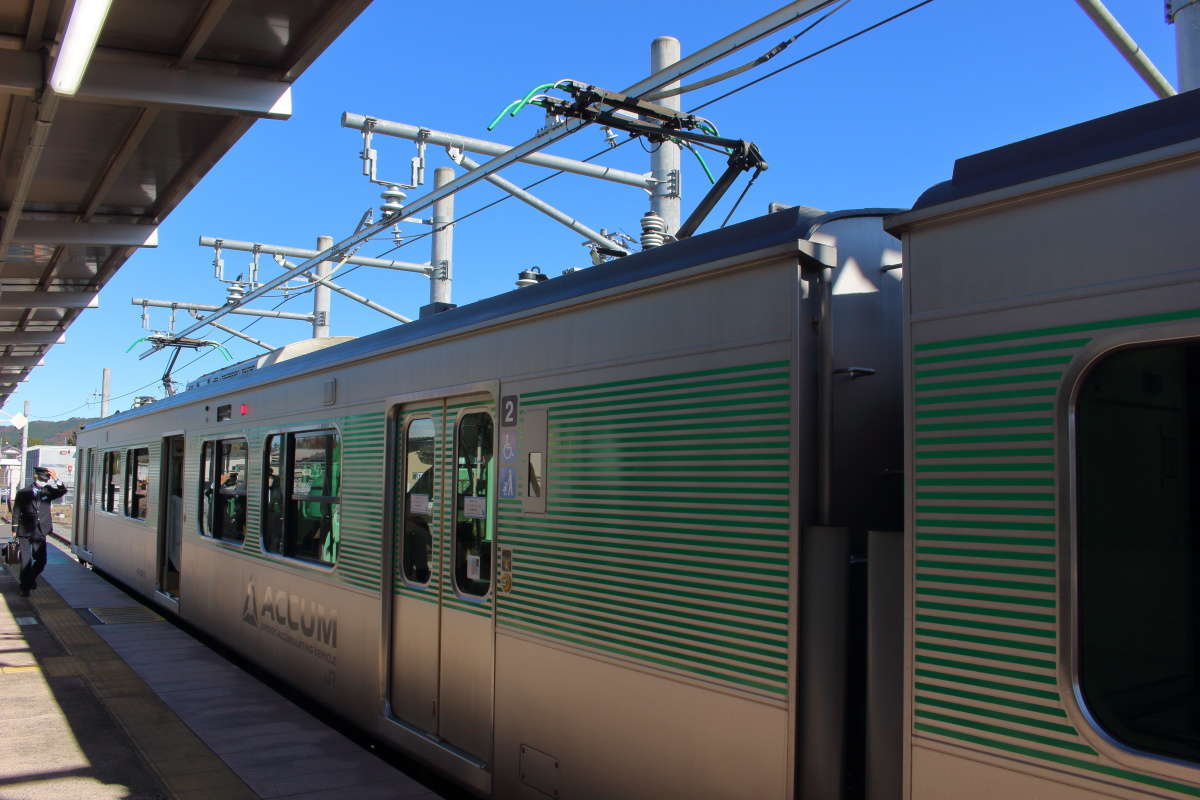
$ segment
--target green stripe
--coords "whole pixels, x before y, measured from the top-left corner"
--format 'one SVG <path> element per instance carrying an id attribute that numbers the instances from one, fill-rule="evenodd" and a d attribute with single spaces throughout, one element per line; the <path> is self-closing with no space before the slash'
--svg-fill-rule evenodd
<path id="1" fill-rule="evenodd" d="M 1007 464 L 955 463 L 938 464 L 930 463 L 918 465 L 915 470 L 920 473 L 953 472 L 1036 472 L 1053 471 L 1055 465 L 1051 462 L 1039 463 L 1024 462 Z"/>
<path id="2" fill-rule="evenodd" d="M 680 547 L 670 548 L 641 545 L 630 542 L 607 542 L 565 537 L 553 537 L 542 534 L 527 536 L 509 533 L 505 538 L 505 542 L 522 543 L 531 549 L 522 552 L 540 552 L 546 554 L 561 554 L 564 559 L 583 554 L 609 560 L 615 563 L 623 559 L 639 561 L 636 554 L 643 553 L 653 558 L 655 564 L 677 564 L 695 572 L 720 567 L 721 563 L 729 564 L 735 571 L 747 574 L 786 578 L 788 574 L 788 562 L 786 558 L 761 560 L 778 564 L 776 568 L 760 565 L 755 556 L 717 551 L 699 552 L 693 547 L 682 552 Z M 707 562 L 696 560 L 706 556 L 714 561 Z M 548 542 L 558 543 L 563 546 L 549 546 Z M 674 554 L 679 557 L 671 557 L 664 554 Z"/>
<path id="3" fill-rule="evenodd" d="M 1000 348 L 995 348 L 921 357 L 914 359 L 914 364 L 920 364 L 944 362 L 974 358 L 985 358 L 1053 350 L 1072 349 L 1078 348 L 1090 342 L 1090 338 L 1073 339 L 1026 345 L 1022 345 Z M 919 350 L 923 347 L 919 345 L 914 350 Z"/>
<path id="4" fill-rule="evenodd" d="M 568 608 L 558 607 L 551 601 L 541 601 L 533 596 L 523 594 L 509 597 L 502 613 L 524 613 L 529 618 L 560 620 L 566 622 L 590 620 L 586 623 L 576 623 L 591 630 L 607 631 L 615 635 L 631 637 L 639 642 L 654 642 L 678 652 L 693 653 L 716 658 L 722 658 L 772 672 L 786 670 L 788 650 L 785 644 L 767 648 L 750 646 L 741 641 L 727 641 L 704 635 L 698 628 L 681 628 L 664 621 L 655 620 L 648 624 L 638 624 L 584 611 L 578 606 Z M 750 652 L 760 657 L 750 657 Z M 629 614 L 630 619 L 639 618 Z"/>
<path id="5" fill-rule="evenodd" d="M 626 428 L 606 428 L 585 432 L 574 431 L 568 436 L 551 436 L 552 443 L 560 446 L 576 444 L 687 441 L 696 440 L 697 436 L 691 433 L 676 433 L 681 430 L 692 430 L 701 431 L 704 439 L 728 439 L 777 437 L 787 439 L 790 434 L 790 426 L 785 422 L 768 419 L 737 423 L 735 430 L 727 431 L 714 430 L 713 424 L 679 425 Z M 753 429 L 760 426 L 759 430 Z"/>
<path id="6" fill-rule="evenodd" d="M 737 540 L 743 539 L 778 543 L 771 548 L 749 545 L 754 549 L 762 549 L 769 552 L 785 552 L 788 540 L 787 533 L 761 533 L 757 531 L 738 531 L 732 527 L 706 528 L 672 522 L 652 526 L 625 524 L 619 526 L 620 533 L 635 532 L 655 535 L 672 532 L 690 536 L 720 537 Z M 536 525 L 531 522 L 510 524 L 513 528 L 533 533 L 543 530 L 566 534 L 595 535 L 597 526 L 594 520 L 573 518 L 559 519 L 551 515 L 539 518 Z M 664 537 L 657 541 L 686 544 L 687 539 Z M 605 535 L 611 535 L 612 527 L 605 523 L 603 527 Z M 571 525 L 577 527 L 560 527 L 563 525 Z"/>
<path id="7" fill-rule="evenodd" d="M 788 440 L 775 437 L 768 441 L 743 441 L 724 443 L 714 443 L 694 440 L 689 443 L 678 443 L 668 446 L 650 447 L 640 443 L 627 446 L 616 446 L 604 444 L 593 447 L 554 447 L 555 456 L 561 456 L 567 454 L 588 454 L 595 456 L 611 453 L 643 453 L 651 450 L 660 457 L 668 457 L 669 453 L 699 451 L 708 452 L 732 450 L 752 450 L 773 449 L 786 450 L 789 445 Z"/>
<path id="8" fill-rule="evenodd" d="M 787 368 L 791 363 L 785 360 L 725 368 L 721 368 L 679 373 L 672 375 L 614 381 L 583 386 L 528 392 L 521 394 L 521 401 L 526 404 L 542 402 L 534 399 L 585 391 L 607 388 L 636 386 L 675 380 L 682 380 L 720 375 L 728 375 L 761 370 Z"/>
<path id="9" fill-rule="evenodd" d="M 1036 493 L 972 492 L 939 492 L 919 491 L 914 494 L 918 500 L 925 499 L 934 500 L 941 499 L 971 501 L 992 501 L 996 500 L 1036 502 L 1049 502 L 1055 500 L 1055 495 L 1051 493 Z"/>
<path id="10" fill-rule="evenodd" d="M 961 632 L 947 631 L 925 628 L 916 628 L 915 633 L 920 636 L 924 636 L 949 639 L 994 647 L 1021 649 L 1053 656 L 1057 653 L 1057 648 L 1051 645 L 1021 642 L 993 637 L 967 634 Z"/>
<path id="11" fill-rule="evenodd" d="M 944 449 L 932 450 L 920 450 L 916 452 L 916 459 L 945 458 L 962 458 L 1027 457 L 1048 457 L 1053 456 L 1054 452 L 1053 448 L 1005 448 L 1001 449 L 971 450 Z M 965 470 L 973 465 L 960 465 Z"/>
<path id="12" fill-rule="evenodd" d="M 1002 406 L 969 407 L 963 408 L 931 409 L 916 412 L 915 417 L 920 418 L 933 418 L 955 416 L 970 416 L 996 414 L 1009 414 L 1042 411 L 1051 411 L 1055 408 L 1053 403 L 1028 403 Z"/>
<path id="13" fill-rule="evenodd" d="M 1053 609 L 1056 605 L 1054 599 L 1029 598 L 978 592 L 970 592 L 932 588 L 920 583 L 915 589 L 916 595 L 999 603 Z"/>
<path id="14" fill-rule="evenodd" d="M 960 479 L 946 478 L 923 478 L 915 480 L 918 486 L 982 486 L 986 487 L 1013 486 L 1054 486 L 1054 478 L 1037 478 L 1033 477 L 1011 478 L 964 478 Z"/>
<path id="15" fill-rule="evenodd" d="M 974 379 L 968 379 L 925 384 L 915 387 L 916 393 L 924 393 L 934 391 L 1004 385 L 1018 383 L 1051 382 L 1060 382 L 1063 372 L 1043 372 L 1039 373 L 1008 375 Z"/>
<path id="16" fill-rule="evenodd" d="M 730 628 L 729 636 L 751 640 L 777 649 L 782 648 L 786 650 L 789 638 L 789 631 L 785 620 L 777 620 L 773 625 L 747 624 L 744 619 L 727 619 L 712 613 L 712 608 L 696 605 L 691 607 L 705 609 L 710 613 L 690 613 L 679 609 L 675 603 L 668 608 L 659 608 L 643 605 L 635 607 L 646 613 L 641 614 L 630 612 L 626 597 L 613 594 L 600 597 L 577 590 L 580 586 L 563 581 L 543 580 L 537 585 L 545 592 L 554 592 L 547 597 L 540 593 L 534 593 L 543 603 L 567 600 L 566 606 L 578 606 L 668 624 L 669 620 L 677 618 L 690 622 L 672 624 L 678 630 L 715 631 L 721 628 Z M 501 609 L 511 602 L 519 602 L 520 597 L 530 590 L 520 588 L 518 583 L 517 592 L 505 597 Z M 660 598 L 652 598 L 653 602 L 667 604 Z"/>
<path id="17" fill-rule="evenodd" d="M 917 608 L 947 612 L 991 616 L 1035 622 L 1054 623 L 1057 618 L 1052 614 L 1044 614 L 1040 613 L 983 607 L 928 601 L 917 601 L 915 604 Z M 991 596 L 985 596 L 985 599 L 992 600 Z"/>
<path id="18" fill-rule="evenodd" d="M 969 520 L 953 520 L 918 518 L 917 523 L 919 527 L 948 528 L 957 528 L 997 530 L 1042 531 L 1053 532 L 1057 527 L 1053 524 L 1036 523 L 996 522 Z"/>
<path id="19" fill-rule="evenodd" d="M 924 423 L 915 425 L 915 429 L 919 432 L 924 432 L 958 430 L 969 430 L 993 428 L 1034 427 L 1049 426 L 1053 424 L 1053 417 L 1031 417 L 1027 419 L 1011 419 L 985 420 L 951 423 Z"/>
<path id="20" fill-rule="evenodd" d="M 754 490 L 739 490 L 730 493 L 732 497 L 713 496 L 712 492 L 706 490 L 704 496 L 698 497 L 667 495 L 632 495 L 628 493 L 621 495 L 628 501 L 625 505 L 649 502 L 685 503 L 690 506 L 695 504 L 706 505 L 717 504 L 743 506 L 747 505 L 781 507 L 787 507 L 789 503 L 785 496 L 780 499 L 756 499 L 739 497 L 743 493 L 769 493 L 777 495 L 782 494 L 781 490 L 768 489 Z M 594 493 L 575 493 L 558 491 L 554 494 L 556 498 L 571 500 L 610 500 L 617 496 Z M 566 488 L 565 484 L 559 484 L 559 488 Z"/>
<path id="21" fill-rule="evenodd" d="M 590 575 L 607 577 L 618 583 L 632 583 L 636 580 L 644 581 L 639 586 L 649 584 L 662 586 L 664 596 L 670 596 L 669 587 L 691 590 L 706 594 L 721 592 L 744 598 L 757 598 L 771 602 L 758 608 L 769 608 L 787 606 L 786 591 L 762 591 L 736 586 L 737 581 L 729 581 L 735 585 L 727 587 L 717 580 L 688 580 L 671 576 L 669 572 L 655 574 L 654 570 L 647 572 L 605 569 L 594 565 L 607 562 L 579 557 L 574 560 L 585 567 Z M 563 566 L 540 555 L 522 552 L 521 559 L 527 571 L 532 567 L 539 567 L 558 575 L 564 574 Z M 753 581 L 743 581 L 751 585 L 763 585 Z"/>
<path id="22" fill-rule="evenodd" d="M 1095 751 L 1088 746 L 1072 742 L 1067 742 L 1051 737 L 1017 730 L 1010 727 L 994 725 L 972 720 L 964 720 L 951 715 L 941 714 L 922 709 L 918 709 L 913 713 L 918 717 L 972 728 L 976 730 L 1025 740 L 1076 752 L 1094 755 Z"/>
<path id="23" fill-rule="evenodd" d="M 957 712 L 977 715 L 1011 723 L 1035 727 L 1061 734 L 1075 736 L 1076 732 L 1074 728 L 1070 726 L 1017 714 L 1008 713 L 922 695 L 917 695 L 916 702 L 921 705 L 931 706 Z"/>
<path id="24" fill-rule="evenodd" d="M 915 507 L 918 513 L 976 514 L 1008 516 L 1054 516 L 1054 509 L 1050 508 L 1004 507 L 983 507 L 954 505 L 950 506 L 922 506 Z"/>
<path id="25" fill-rule="evenodd" d="M 975 688 L 987 688 L 997 691 L 1007 692 L 1052 701 L 1059 701 L 1059 696 L 1056 692 L 992 681 L 972 676 L 956 675 L 923 669 L 915 669 L 914 674 L 918 677 L 928 678 L 961 684 L 965 681 L 970 681 L 969 685 Z"/>
<path id="26" fill-rule="evenodd" d="M 1039 441 L 1053 441 L 1055 435 L 1051 432 L 1031 432 L 1016 434 L 997 434 L 973 436 L 957 436 L 923 437 L 915 439 L 915 443 L 919 446 L 926 445 L 947 445 L 977 443 L 1021 443 Z"/>
<path id="27" fill-rule="evenodd" d="M 787 625 L 787 608 L 750 603 L 746 605 L 740 598 L 700 597 L 696 601 L 689 595 L 666 595 L 652 588 L 634 584 L 618 588 L 610 584 L 599 584 L 589 576 L 558 572 L 530 567 L 523 563 L 514 570 L 514 582 L 518 584 L 524 574 L 534 574 L 540 583 L 553 587 L 579 588 L 597 590 L 603 589 L 614 597 L 628 599 L 633 604 L 644 602 L 660 603 L 694 610 L 735 615 L 768 623 L 756 629 L 767 631 L 776 630 Z M 759 610 L 769 608 L 774 611 Z"/>
<path id="28" fill-rule="evenodd" d="M 952 543 L 993 544 L 1038 547 L 1056 547 L 1056 540 L 1049 538 L 1033 538 L 1006 536 L 1002 537 L 984 536 L 961 534 L 918 534 L 917 541 L 923 541 Z"/>
<path id="29" fill-rule="evenodd" d="M 718 407 L 710 405 L 701 406 L 703 410 L 697 413 L 677 414 L 667 417 L 656 415 L 647 415 L 639 417 L 622 417 L 616 421 L 622 424 L 639 423 L 660 423 L 667 419 L 676 422 L 684 420 L 709 420 L 710 425 L 717 428 L 728 427 L 733 424 L 748 424 L 755 422 L 774 424 L 789 419 L 789 408 L 777 406 L 743 409 L 725 408 L 723 404 Z M 563 429 L 589 428 L 599 431 L 610 430 L 601 423 L 613 423 L 611 416 L 601 413 L 580 416 L 580 421 L 568 422 L 550 419 L 551 436 L 559 435 Z M 730 418 L 762 416 L 757 420 L 735 420 Z"/>
<path id="30" fill-rule="evenodd" d="M 917 572 L 916 579 L 921 583 L 944 583 L 1021 591 L 1034 591 L 1046 593 L 1052 593 L 1057 588 L 1051 584 L 1041 584 L 1019 581 L 1011 581 L 949 575 L 933 574 L 925 572 Z M 918 566 L 933 568 L 943 568 L 935 562 L 919 562 Z M 956 565 L 962 567 L 971 565 Z"/>
<path id="31" fill-rule="evenodd" d="M 1015 560 L 1053 562 L 1056 557 L 1056 553 L 1020 552 L 1008 550 L 993 550 L 965 549 L 942 547 L 917 546 L 915 551 L 919 554 L 937 555 L 964 556 L 1005 560 Z"/>
<path id="32" fill-rule="evenodd" d="M 932 642 L 918 641 L 913 645 L 918 651 L 940 653 L 983 659 L 1005 663 L 1048 670 L 1054 670 L 1057 665 L 1056 661 L 975 649 Z"/>
<path id="33" fill-rule="evenodd" d="M 755 508 L 705 508 L 701 509 L 682 507 L 672 507 L 652 505 L 642 505 L 638 503 L 635 508 L 639 513 L 632 517 L 619 517 L 629 519 L 650 519 L 657 515 L 676 517 L 676 515 L 729 516 L 745 518 L 788 520 L 789 511 L 777 511 Z M 554 510 L 591 512 L 611 510 L 622 511 L 629 510 L 631 503 L 606 503 L 594 502 L 586 503 L 574 502 L 570 503 L 547 501 L 547 507 Z M 718 502 L 729 503 L 729 500 L 709 498 L 709 502 Z M 610 516 L 605 513 L 599 516 Z M 671 521 L 683 521 L 675 519 Z"/>
<path id="34" fill-rule="evenodd" d="M 700 381 L 682 381 L 678 383 L 622 389 L 610 391 L 592 391 L 571 396 L 562 395 L 556 398 L 544 398 L 537 400 L 525 400 L 523 394 L 522 401 L 529 405 L 540 405 L 550 403 L 564 404 L 579 401 L 594 400 L 618 397 L 631 397 L 671 391 L 734 385 L 749 391 L 758 390 L 757 383 L 771 381 L 786 381 L 790 377 L 788 372 L 777 371 L 750 376 Z"/>
<path id="35" fill-rule="evenodd" d="M 917 370 L 914 375 L 918 380 L 924 378 L 977 373 L 1050 366 L 1064 365 L 1072 361 L 1072 356 L 1053 356 L 1046 357 L 1016 360 L 983 364 L 973 364 L 969 365 L 936 369 Z"/>
<path id="36" fill-rule="evenodd" d="M 968 671 L 1051 685 L 1055 684 L 1058 680 L 1052 675 L 1040 675 L 998 667 L 964 662 L 917 654 L 915 660 L 920 663 Z"/>
<path id="37" fill-rule="evenodd" d="M 962 627 L 968 627 L 980 630 L 986 630 L 994 632 L 1053 639 L 1056 635 L 1053 630 L 1023 627 L 982 621 L 948 617 L 941 617 L 924 614 L 917 614 L 915 618 L 917 622 Z"/>
<path id="38" fill-rule="evenodd" d="M 651 654 L 678 660 L 677 668 L 693 671 L 697 665 L 729 671 L 735 675 L 724 676 L 724 680 L 737 680 L 736 675 L 744 675 L 767 681 L 777 681 L 780 685 L 786 682 L 785 670 L 753 669 L 738 663 L 727 664 L 719 660 L 680 653 L 670 645 L 655 645 L 649 644 L 658 640 L 648 637 L 639 642 L 629 642 L 618 636 L 601 634 L 593 630 L 581 631 L 576 627 L 533 616 L 526 612 L 506 606 L 503 612 L 504 620 L 516 618 L 530 624 L 570 634 L 585 636 L 589 640 L 610 643 L 623 647 L 641 649 L 630 651 L 635 658 L 642 659 Z"/>
<path id="39" fill-rule="evenodd" d="M 1200 310 L 1193 309 L 1180 311 L 1134 316 L 1093 322 L 1043 328 L 1023 331 L 972 337 L 915 345 L 913 350 L 924 351 L 996 342 L 1011 341 L 1073 333 L 1078 333 L 1200 318 Z"/>
<path id="40" fill-rule="evenodd" d="M 946 695 L 994 705 L 1002 705 L 1023 710 L 1061 718 L 1067 718 L 1066 712 L 1061 708 L 1022 701 L 992 694 L 986 694 L 928 683 L 916 682 L 913 687 L 918 691 Z"/>
<path id="41" fill-rule="evenodd" d="M 968 572 L 1002 572 L 1008 575 L 1020 575 L 1035 578 L 1053 578 L 1058 574 L 1053 570 L 1044 570 L 1029 566 L 1003 566 L 995 564 L 968 564 L 963 561 L 933 561 L 917 560 L 917 566 L 930 570 L 960 570 Z M 1041 586 L 1047 584 L 1035 584 Z"/>
<path id="42" fill-rule="evenodd" d="M 646 398 L 610 399 L 598 402 L 556 405 L 549 409 L 551 420 L 573 419 L 577 417 L 577 412 L 593 409 L 604 409 L 606 414 L 618 415 L 622 413 L 657 411 L 679 409 L 712 408 L 712 402 L 706 402 L 716 397 L 721 400 L 721 405 L 745 405 L 757 403 L 788 402 L 787 383 L 758 386 L 734 399 L 728 390 L 685 392 Z"/>

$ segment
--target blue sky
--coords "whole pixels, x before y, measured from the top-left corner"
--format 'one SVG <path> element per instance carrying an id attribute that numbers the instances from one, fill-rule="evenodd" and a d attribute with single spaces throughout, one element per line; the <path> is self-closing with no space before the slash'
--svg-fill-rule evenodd
<path id="1" fill-rule="evenodd" d="M 112 368 L 112 410 L 127 409 L 134 395 L 160 395 L 166 352 L 141 361 L 125 348 L 144 333 L 132 296 L 221 304 L 225 288 L 212 279 L 212 250 L 196 246 L 200 235 L 313 248 L 320 233 L 343 239 L 368 207 L 379 205 L 378 191 L 360 174 L 360 133 L 339 127 L 343 110 L 516 145 L 542 124 L 541 112 L 532 108 L 489 133 L 484 128 L 501 108 L 539 83 L 570 77 L 619 91 L 648 74 L 650 41 L 661 34 L 678 36 L 685 55 L 779 7 L 761 0 L 656 4 L 619 0 L 598 4 L 515 2 L 499 7 L 467 0 L 440 14 L 436 6 L 377 0 L 294 85 L 294 115 L 289 121 L 259 121 L 160 227 L 160 247 L 135 254 L 101 292 L 101 307 L 84 313 L 3 409 L 12 414 L 28 399 L 35 420 L 97 414 L 102 366 Z M 726 135 L 756 141 L 770 165 L 734 214 L 733 222 L 764 213 L 770 201 L 824 208 L 908 207 L 925 188 L 948 177 L 956 158 L 1153 100 L 1154 96 L 1071 0 L 936 0 L 912 14 L 704 109 Z M 456 226 L 453 300 L 462 304 L 510 290 L 517 272 L 535 264 L 550 275 L 588 262 L 580 237 L 513 199 Z M 624 231 L 636 237 L 647 202 L 640 190 L 574 176 L 560 176 L 533 191 L 592 227 Z M 683 99 L 688 109 L 907 7 L 917 0 L 855 0 L 766 65 Z M 1107 0 L 1107 6 L 1169 78 L 1175 79 L 1174 36 L 1158 1 Z M 339 274 L 337 281 L 409 317 L 428 301 L 428 281 L 417 275 L 364 268 Z M 334 294 L 332 334 L 361 335 L 392 325 L 391 320 Z M 381 176 L 406 178 L 412 143 L 376 136 Z M 277 346 L 310 335 L 306 323 L 261 320 L 247 332 Z M 581 159 L 604 148 L 601 131 L 589 127 L 549 151 Z M 636 141 L 600 158 L 599 162 L 642 173 L 650 160 Z M 684 154 L 684 215 L 708 185 L 694 160 Z M 501 196 L 498 189 L 480 184 L 456 196 L 458 217 Z M 748 61 L 793 31 L 754 44 L 696 78 Z M 175 373 L 183 381 L 221 366 L 224 359 L 214 352 Z M 428 238 L 394 251 L 392 258 L 422 262 L 429 259 Z M 522 165 L 503 174 L 522 186 L 547 174 L 546 170 Z M 226 252 L 226 276 L 245 271 L 249 254 Z M 236 338 L 227 345 L 236 360 L 263 352 Z M 428 175 L 449 161 L 440 148 L 429 148 Z M 719 224 L 743 184 L 739 183 L 707 223 Z M 394 246 L 384 238 L 360 249 L 362 255 L 380 255 Z M 310 294 L 280 305 L 281 310 L 311 311 Z M 166 328 L 168 311 L 151 310 L 152 328 Z M 226 316 L 222 322 L 242 329 L 252 318 Z M 262 259 L 263 275 L 277 274 L 273 261 Z M 402 232 L 411 238 L 424 230 L 410 224 Z M 278 298 L 254 304 L 273 308 Z M 180 314 L 177 329 L 192 322 Z M 180 366 L 196 358 L 185 351 Z"/>

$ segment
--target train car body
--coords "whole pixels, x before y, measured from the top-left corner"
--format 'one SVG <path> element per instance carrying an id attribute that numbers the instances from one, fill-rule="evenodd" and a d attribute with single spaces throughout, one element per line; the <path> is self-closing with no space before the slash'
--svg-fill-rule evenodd
<path id="1" fill-rule="evenodd" d="M 906 649 L 904 750 L 906 799 L 984 798 L 1200 797 L 1200 635 L 1197 630 L 1200 379 L 1200 93 L 1192 92 L 958 161 L 952 180 L 928 191 L 911 211 L 889 220 L 888 229 L 904 238 L 906 313 Z"/>
<path id="2" fill-rule="evenodd" d="M 899 521 L 900 491 L 893 506 L 888 487 L 900 464 L 900 288 L 897 241 L 882 231 L 883 211 L 825 213 L 795 208 L 555 279 L 359 339 L 216 374 L 176 397 L 94 423 L 78 436 L 82 485 L 75 552 L 142 595 L 177 614 L 340 715 L 485 795 L 509 798 L 785 797 L 808 785 L 840 793 L 851 752 L 841 742 L 862 727 L 845 713 L 845 625 L 820 623 L 846 619 L 847 544 L 805 552 L 809 535 L 846 540 Z"/>

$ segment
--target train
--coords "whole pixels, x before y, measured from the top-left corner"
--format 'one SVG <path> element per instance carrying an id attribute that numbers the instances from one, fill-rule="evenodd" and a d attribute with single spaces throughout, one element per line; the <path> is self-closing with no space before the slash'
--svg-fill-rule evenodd
<path id="1" fill-rule="evenodd" d="M 1200 438 L 1190 414 L 1200 403 L 1200 92 L 1187 93 L 965 158 L 910 208 L 827 211 L 798 206 L 600 264 L 356 339 L 308 340 L 195 380 L 184 393 L 92 423 L 79 433 L 74 552 L 154 605 L 178 616 L 340 717 L 481 796 L 503 798 L 1175 798 L 1200 796 L 1200 638 L 1195 527 Z"/>

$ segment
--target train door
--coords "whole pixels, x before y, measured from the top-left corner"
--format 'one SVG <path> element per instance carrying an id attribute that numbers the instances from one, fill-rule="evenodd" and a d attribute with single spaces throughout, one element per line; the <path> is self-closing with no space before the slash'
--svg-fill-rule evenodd
<path id="1" fill-rule="evenodd" d="M 163 477 L 162 484 L 157 540 L 157 590 L 177 600 L 180 595 L 181 573 L 181 545 L 183 525 L 183 489 L 184 437 L 180 435 L 164 437 L 162 449 L 162 461 L 160 473 Z"/>
<path id="2" fill-rule="evenodd" d="M 78 552 L 90 553 L 89 535 L 90 531 L 90 517 L 93 476 L 94 448 L 78 449 L 77 454 L 76 476 L 75 533 L 74 543 Z"/>
<path id="3" fill-rule="evenodd" d="M 393 496 L 392 618 L 388 684 L 392 716 L 454 748 L 480 766 L 491 760 L 494 658 L 492 575 L 494 527 L 495 424 L 488 396 L 471 396 L 399 406 L 394 415 L 395 454 Z"/>

